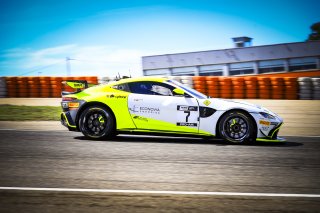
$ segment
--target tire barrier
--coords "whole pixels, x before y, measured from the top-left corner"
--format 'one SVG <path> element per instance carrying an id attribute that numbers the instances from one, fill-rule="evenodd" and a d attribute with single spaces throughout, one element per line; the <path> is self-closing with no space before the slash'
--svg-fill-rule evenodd
<path id="1" fill-rule="evenodd" d="M 285 95 L 284 99 L 293 100 L 299 99 L 298 98 L 298 84 L 297 77 L 285 77 L 284 80 L 284 95 Z"/>
<path id="2" fill-rule="evenodd" d="M 171 76 L 170 78 L 196 90 L 209 96 L 217 98 L 252 99 L 284 99 L 293 100 L 297 99 L 308 100 L 320 100 L 320 77 L 270 77 L 265 75 L 263 76 L 231 77 L 201 76 Z M 61 83 L 67 80 L 85 80 L 90 84 L 98 84 L 98 78 L 94 76 L 66 77 L 51 77 L 47 76 L 35 77 L 0 77 L 0 98 L 9 97 L 17 97 L 46 98 L 51 97 L 56 98 L 61 97 L 61 91 L 74 91 L 73 89 Z M 111 81 L 115 79 L 105 77 L 102 78 L 102 82 Z"/>
<path id="3" fill-rule="evenodd" d="M 244 79 L 243 77 L 240 77 L 236 78 L 231 78 L 232 89 L 231 94 L 232 94 L 232 98 L 237 99 L 241 99 L 245 98 L 245 84 Z"/>
<path id="4" fill-rule="evenodd" d="M 257 96 L 258 92 L 258 84 L 257 77 L 244 77 L 244 89 L 245 97 L 243 98 L 251 99 L 255 99 L 259 96 Z"/>
<path id="5" fill-rule="evenodd" d="M 232 82 L 231 78 L 224 77 L 220 77 L 222 78 L 219 78 L 220 97 L 223 98 L 229 99 L 232 98 L 232 94 L 233 90 L 232 86 Z"/>
<path id="6" fill-rule="evenodd" d="M 194 89 L 195 89 L 200 92 L 206 94 L 207 94 L 206 76 L 195 76 L 191 79 L 193 79 L 193 83 Z"/>
<path id="7" fill-rule="evenodd" d="M 40 78 L 38 77 L 28 77 L 28 83 L 29 97 L 36 98 L 40 97 L 40 88 L 41 90 L 40 83 Z"/>
<path id="8" fill-rule="evenodd" d="M 257 92 L 257 98 L 262 99 L 270 99 L 271 97 L 271 79 L 267 77 L 260 77 L 262 78 L 257 78 L 258 87 Z"/>
<path id="9" fill-rule="evenodd" d="M 0 98 L 8 97 L 7 96 L 7 86 L 5 77 L 0 77 Z"/>
<path id="10" fill-rule="evenodd" d="M 18 97 L 17 95 L 18 93 L 17 78 L 18 77 L 6 77 L 7 92 L 7 96 L 10 97 Z"/>
<path id="11" fill-rule="evenodd" d="M 272 77 L 270 83 L 271 81 L 271 98 L 274 99 L 283 99 L 284 97 L 284 79 L 279 77 Z"/>
<path id="12" fill-rule="evenodd" d="M 299 90 L 299 98 L 303 100 L 311 100 L 312 98 L 313 92 L 312 85 L 313 87 L 312 81 L 310 77 L 300 77 L 298 78 Z"/>
<path id="13" fill-rule="evenodd" d="M 66 77 L 57 77 L 42 76 L 38 77 L 0 77 L 0 97 L 19 97 L 23 98 L 27 97 L 34 98 L 56 98 L 61 97 L 61 93 L 63 90 L 73 92 L 71 91 L 75 91 L 71 88 L 62 84 L 63 81 L 70 80 L 86 80 L 90 84 L 98 84 L 98 78 L 95 76 Z"/>
<path id="14" fill-rule="evenodd" d="M 313 99 L 316 100 L 320 100 L 320 78 L 312 78 L 313 90 Z"/>
<path id="15" fill-rule="evenodd" d="M 207 93 L 210 97 L 219 97 L 220 93 L 219 77 L 218 79 L 218 77 L 208 76 L 206 77 Z"/>
<path id="16" fill-rule="evenodd" d="M 195 89 L 209 96 L 217 98 L 249 99 L 279 99 L 296 100 L 298 99 L 309 100 L 313 99 L 320 100 L 320 78 L 300 77 L 269 77 L 265 76 L 259 77 L 255 76 L 239 77 L 235 77 L 197 76 L 193 76 L 193 84 Z"/>

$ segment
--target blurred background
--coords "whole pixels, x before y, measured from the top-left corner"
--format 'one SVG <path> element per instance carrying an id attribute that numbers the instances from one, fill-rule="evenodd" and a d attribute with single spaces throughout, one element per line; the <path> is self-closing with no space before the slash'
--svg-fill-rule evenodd
<path id="1" fill-rule="evenodd" d="M 118 75 L 137 76 L 171 76 L 185 84 L 213 97 L 234 98 L 317 99 L 319 94 L 313 94 L 319 85 L 311 82 L 316 80 L 302 78 L 319 76 L 320 64 L 320 48 L 319 33 L 320 29 L 319 0 L 276 0 L 262 1 L 246 0 L 240 1 L 232 0 L 222 1 L 218 0 L 178 1 L 163 0 L 159 1 L 107 1 L 71 0 L 67 1 L 55 0 L 42 1 L 38 0 L 21 1 L 17 0 L 8 1 L 0 0 L 0 14 L 1 26 L 0 55 L 1 97 L 59 97 L 62 88 L 61 81 L 68 79 L 85 79 L 92 83 L 108 81 Z M 242 76 L 233 81 L 231 78 L 220 84 L 221 78 L 189 77 L 192 76 Z M 264 75 L 275 79 L 260 80 L 254 77 Z M 230 88 L 222 94 L 221 90 L 226 87 Z M 258 91 L 262 91 L 263 95 L 259 98 Z M 247 90 L 252 95 L 245 96 Z M 243 76 L 252 76 L 245 80 Z M 284 77 L 290 77 L 296 79 L 284 79 Z M 236 91 L 237 95 L 231 96 Z"/>
<path id="2" fill-rule="evenodd" d="M 276 0 L 262 1 L 246 0 L 240 1 L 232 0 L 222 1 L 218 0 L 178 1 L 163 0 L 159 1 L 130 1 L 122 0 L 118 1 L 98 0 L 93 2 L 88 0 L 50 0 L 46 1 L 36 0 L 21 1 L 17 0 L 7 1 L 1 0 L 0 26 L 1 36 L 0 74 L 4 76 L 47 75 L 67 75 L 66 61 L 70 62 L 71 75 L 87 75 L 91 73 L 102 77 L 129 73 L 138 76 L 143 74 L 142 69 L 141 56 L 203 51 L 209 50 L 228 49 L 235 47 L 232 38 L 245 36 L 253 38 L 251 46 L 271 45 L 283 43 L 304 42 L 308 39 L 311 32 L 310 25 L 320 21 L 319 10 L 320 2 L 316 0 Z"/>

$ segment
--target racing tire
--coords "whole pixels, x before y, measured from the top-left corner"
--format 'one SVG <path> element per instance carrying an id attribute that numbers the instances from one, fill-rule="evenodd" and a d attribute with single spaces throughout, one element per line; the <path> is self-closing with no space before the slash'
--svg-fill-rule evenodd
<path id="1" fill-rule="evenodd" d="M 219 123 L 219 124 L 218 128 L 220 137 L 226 141 L 233 144 L 243 144 L 254 143 L 256 139 L 254 121 L 250 118 L 248 114 L 240 111 L 231 111 L 225 114 L 224 114 Z"/>
<path id="2" fill-rule="evenodd" d="M 90 106 L 81 113 L 79 121 L 79 128 L 82 133 L 88 138 L 95 139 L 105 139 L 113 137 L 115 134 L 115 120 L 110 110 L 100 106 Z"/>

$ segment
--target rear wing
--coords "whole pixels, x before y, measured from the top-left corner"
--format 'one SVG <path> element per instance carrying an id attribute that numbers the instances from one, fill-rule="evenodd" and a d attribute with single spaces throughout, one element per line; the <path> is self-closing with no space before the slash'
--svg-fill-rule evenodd
<path id="1" fill-rule="evenodd" d="M 62 84 L 64 85 L 63 90 L 61 94 L 62 94 L 62 96 L 71 94 L 75 94 L 81 92 L 83 90 L 95 85 L 96 84 L 90 84 L 85 80 L 66 80 L 68 81 L 63 81 Z M 68 91 L 63 91 L 66 90 Z"/>

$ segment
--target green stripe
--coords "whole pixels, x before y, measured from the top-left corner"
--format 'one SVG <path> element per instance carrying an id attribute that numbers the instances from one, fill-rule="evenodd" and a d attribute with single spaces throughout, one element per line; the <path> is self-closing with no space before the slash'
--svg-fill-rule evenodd
<path id="1" fill-rule="evenodd" d="M 273 139 L 265 138 L 257 138 L 256 141 L 263 142 L 286 142 L 286 140 L 282 138 Z"/>

